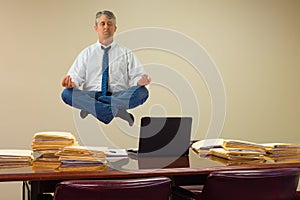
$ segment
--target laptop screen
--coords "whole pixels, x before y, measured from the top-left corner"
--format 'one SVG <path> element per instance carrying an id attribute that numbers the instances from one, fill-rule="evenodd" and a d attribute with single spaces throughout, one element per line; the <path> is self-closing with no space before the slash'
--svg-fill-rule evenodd
<path id="1" fill-rule="evenodd" d="M 190 143 L 192 119 L 191 117 L 143 117 L 141 120 L 140 135 L 139 142 L 138 155 L 141 156 L 180 156 L 188 154 Z"/>

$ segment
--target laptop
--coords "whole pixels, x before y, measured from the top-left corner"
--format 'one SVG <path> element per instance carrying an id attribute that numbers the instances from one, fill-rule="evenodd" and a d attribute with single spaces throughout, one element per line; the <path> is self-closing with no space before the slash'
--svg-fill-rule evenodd
<path id="1" fill-rule="evenodd" d="M 167 157 L 173 157 L 188 156 L 190 144 L 191 136 L 192 117 L 144 117 L 141 119 L 140 134 L 138 148 L 137 150 L 128 150 L 129 153 L 136 152 L 138 157 L 158 157 L 162 156 Z"/>

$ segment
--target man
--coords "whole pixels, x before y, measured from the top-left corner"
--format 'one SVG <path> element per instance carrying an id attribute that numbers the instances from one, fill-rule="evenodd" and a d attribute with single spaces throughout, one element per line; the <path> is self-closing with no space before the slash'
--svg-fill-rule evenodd
<path id="1" fill-rule="evenodd" d="M 132 114 L 128 113 L 127 110 L 138 106 L 144 103 L 148 97 L 148 91 L 146 87 L 152 81 L 145 73 L 143 68 L 133 53 L 127 48 L 116 43 L 113 38 L 117 28 L 115 15 L 112 12 L 104 10 L 97 13 L 94 28 L 98 35 L 98 41 L 84 49 L 78 56 L 71 67 L 67 75 L 62 81 L 62 86 L 66 88 L 62 91 L 62 98 L 65 103 L 81 110 L 80 115 L 83 120 L 89 113 L 106 124 L 110 123 L 114 117 L 119 117 L 127 121 L 131 127 L 134 122 L 134 118 Z"/>

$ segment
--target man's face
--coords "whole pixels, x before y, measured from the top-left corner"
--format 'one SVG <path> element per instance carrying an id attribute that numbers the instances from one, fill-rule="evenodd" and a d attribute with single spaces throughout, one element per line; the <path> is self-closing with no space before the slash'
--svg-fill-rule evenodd
<path id="1" fill-rule="evenodd" d="M 95 31 L 98 33 L 99 39 L 106 39 L 112 37 L 113 37 L 114 34 L 116 30 L 116 27 L 113 19 L 108 19 L 106 15 L 103 15 L 98 18 L 98 24 L 94 26 Z"/>

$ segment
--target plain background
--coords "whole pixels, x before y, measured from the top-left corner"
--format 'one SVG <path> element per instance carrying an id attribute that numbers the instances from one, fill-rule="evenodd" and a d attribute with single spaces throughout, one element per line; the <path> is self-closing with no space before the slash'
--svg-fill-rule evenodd
<path id="1" fill-rule="evenodd" d="M 95 12 L 105 9 L 113 10 L 117 17 L 117 34 L 139 28 L 154 27 L 171 30 L 184 35 L 202 46 L 216 65 L 224 85 L 226 97 L 226 115 L 220 137 L 246 140 L 260 143 L 269 142 L 300 142 L 300 111 L 300 38 L 300 0 L 189 0 L 185 1 L 173 0 L 113 0 L 107 1 L 91 0 L 0 0 L 0 77 L 1 83 L 0 114 L 1 148 L 29 149 L 34 133 L 42 131 L 71 131 L 82 145 L 107 145 L 99 135 L 103 135 L 114 146 L 124 148 L 136 146 L 140 116 L 165 115 L 175 116 L 185 114 L 184 110 L 194 110 L 193 139 L 204 139 L 210 123 L 212 105 L 210 99 L 210 95 L 203 79 L 186 60 L 169 52 L 152 49 L 142 49 L 135 52 L 153 79 L 153 83 L 150 87 L 150 98 L 144 105 L 131 111 L 136 117 L 136 124 L 132 128 L 117 118 L 109 125 L 103 125 L 91 117 L 81 121 L 78 117 L 78 111 L 67 106 L 59 99 L 62 90 L 61 82 L 78 53 L 88 45 L 96 42 L 97 36 L 93 29 Z M 0 183 L 1 199 L 21 199 L 21 183 Z M 189 83 L 189 90 L 193 91 L 192 96 L 181 96 L 168 89 L 177 85 L 173 75 L 174 71 Z M 183 101 L 194 98 L 196 103 L 186 106 Z M 170 85 L 166 84 L 164 80 L 171 80 Z"/>

